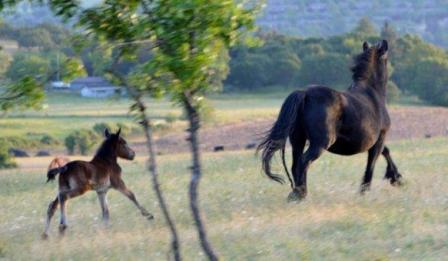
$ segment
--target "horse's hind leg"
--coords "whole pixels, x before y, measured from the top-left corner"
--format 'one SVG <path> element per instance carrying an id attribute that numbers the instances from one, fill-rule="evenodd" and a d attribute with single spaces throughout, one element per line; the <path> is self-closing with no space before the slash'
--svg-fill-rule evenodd
<path id="1" fill-rule="evenodd" d="M 58 196 L 60 207 L 60 213 L 61 213 L 59 229 L 60 234 L 63 235 L 67 227 L 66 213 L 65 210 L 66 203 L 68 199 L 73 198 L 80 195 L 84 193 L 85 192 L 79 189 L 72 189 L 74 190 L 62 191 L 60 192 Z"/>
<path id="2" fill-rule="evenodd" d="M 368 151 L 368 159 L 366 168 L 365 172 L 361 186 L 360 193 L 363 194 L 370 189 L 371 182 L 373 177 L 374 168 L 377 160 L 379 156 L 382 152 L 383 151 L 384 137 L 384 133 L 381 133 L 380 136 L 374 146 L 371 147 Z"/>
<path id="3" fill-rule="evenodd" d="M 293 192 L 290 193 L 294 192 L 297 185 L 300 184 L 302 185 L 307 182 L 304 180 L 302 175 L 299 175 L 299 165 L 302 160 L 303 153 L 306 141 L 306 137 L 303 132 L 295 131 L 290 135 L 290 141 L 292 149 L 292 164 L 291 171 L 293 178 L 294 183 Z M 290 200 L 295 200 L 293 199 L 292 199 L 293 195 L 291 193 L 288 199 Z"/>
<path id="4" fill-rule="evenodd" d="M 400 186 L 401 184 L 401 175 L 398 171 L 397 167 L 393 161 L 390 155 L 390 151 L 389 151 L 388 147 L 384 146 L 382 153 L 382 154 L 385 158 L 387 162 L 387 164 L 386 173 L 384 178 L 390 180 L 391 185 L 396 186 Z"/>
<path id="5" fill-rule="evenodd" d="M 305 198 L 307 194 L 307 172 L 311 163 L 320 157 L 324 150 L 326 146 L 322 146 L 311 143 L 307 150 L 298 161 L 297 167 L 296 167 L 294 176 L 296 177 L 295 182 L 295 187 L 288 197 L 288 201 L 297 201 Z"/>
<path id="6" fill-rule="evenodd" d="M 56 197 L 56 199 L 51 202 L 50 203 L 48 207 L 46 221 L 45 229 L 42 235 L 42 239 L 47 239 L 48 237 L 48 231 L 50 227 L 51 220 L 57 208 L 59 201 L 58 197 Z"/>

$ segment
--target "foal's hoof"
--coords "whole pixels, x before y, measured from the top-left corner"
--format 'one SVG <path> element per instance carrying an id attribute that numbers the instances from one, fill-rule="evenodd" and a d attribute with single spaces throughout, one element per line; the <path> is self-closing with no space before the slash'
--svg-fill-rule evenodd
<path id="1" fill-rule="evenodd" d="M 42 233 L 41 238 L 43 240 L 48 240 L 49 237 L 47 233 Z"/>
<path id="2" fill-rule="evenodd" d="M 153 220 L 154 218 L 154 217 L 151 213 L 147 212 L 142 212 L 142 215 L 145 217 L 149 220 Z"/>
<path id="3" fill-rule="evenodd" d="M 307 194 L 302 191 L 297 190 L 299 189 L 293 189 L 289 194 L 287 200 L 289 202 L 299 202 L 304 199 L 305 199 L 306 195 Z"/>
<path id="4" fill-rule="evenodd" d="M 64 235 L 67 228 L 67 225 L 63 224 L 60 224 L 59 227 L 59 233 L 60 235 Z"/>

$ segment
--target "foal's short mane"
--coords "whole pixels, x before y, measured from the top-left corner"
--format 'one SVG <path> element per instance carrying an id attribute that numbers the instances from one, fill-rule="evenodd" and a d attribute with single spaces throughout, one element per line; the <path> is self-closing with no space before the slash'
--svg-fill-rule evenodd
<path id="1" fill-rule="evenodd" d="M 113 147 L 112 146 L 113 141 L 113 137 L 109 137 L 103 141 L 96 153 L 94 157 L 96 158 L 100 158 L 105 159 L 110 158 L 115 156 L 115 152 Z"/>
<path id="2" fill-rule="evenodd" d="M 352 77 L 353 81 L 357 81 L 364 80 L 368 79 L 369 77 L 373 72 L 374 68 L 373 63 L 375 63 L 374 54 L 375 51 L 374 48 L 369 48 L 369 49 L 354 57 L 354 66 L 350 69 L 353 73 Z"/>

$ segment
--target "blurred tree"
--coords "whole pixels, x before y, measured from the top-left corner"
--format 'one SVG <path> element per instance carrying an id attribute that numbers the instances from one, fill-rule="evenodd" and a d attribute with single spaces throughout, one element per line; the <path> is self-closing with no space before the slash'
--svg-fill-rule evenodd
<path id="1" fill-rule="evenodd" d="M 14 55 L 13 61 L 6 72 L 6 77 L 13 81 L 16 81 L 26 76 L 31 76 L 42 79 L 44 77 L 45 77 L 50 70 L 50 65 L 49 61 L 37 53 L 29 52 L 19 52 Z"/>
<path id="2" fill-rule="evenodd" d="M 299 74 L 299 78 L 301 82 L 301 86 L 312 84 L 319 84 L 333 87 L 339 89 L 345 89 L 351 81 L 351 75 L 349 69 L 350 60 L 348 56 L 340 54 L 334 53 L 329 53 L 329 54 L 310 56 L 306 57 L 302 62 L 302 66 Z"/>
<path id="3" fill-rule="evenodd" d="M 389 55 L 392 55 L 393 52 L 397 41 L 399 37 L 399 36 L 394 27 L 394 26 L 387 21 L 385 22 L 380 34 L 381 38 L 387 40 L 388 42 L 388 51 Z"/>
<path id="4" fill-rule="evenodd" d="M 353 34 L 357 36 L 359 38 L 366 38 L 378 36 L 378 32 L 375 26 L 368 17 L 365 17 L 361 18 L 356 26 L 353 31 Z"/>

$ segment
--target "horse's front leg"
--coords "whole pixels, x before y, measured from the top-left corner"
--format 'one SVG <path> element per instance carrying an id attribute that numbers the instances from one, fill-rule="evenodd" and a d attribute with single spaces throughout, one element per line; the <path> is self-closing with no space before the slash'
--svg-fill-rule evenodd
<path id="1" fill-rule="evenodd" d="M 113 187 L 117 190 L 121 192 L 123 194 L 136 205 L 136 207 L 140 210 L 141 214 L 150 220 L 154 218 L 152 214 L 148 212 L 145 208 L 140 205 L 135 196 L 133 192 L 127 188 L 123 180 L 120 179 L 115 182 L 114 181 Z"/>
<path id="2" fill-rule="evenodd" d="M 402 180 L 402 175 L 398 172 L 398 168 L 397 167 L 393 161 L 390 155 L 390 152 L 387 146 L 384 146 L 382 153 L 382 154 L 385 158 L 387 162 L 387 166 L 386 171 L 384 178 L 390 180 L 390 184 L 394 186 L 398 186 L 402 185 L 401 178 Z"/>
<path id="3" fill-rule="evenodd" d="M 385 134 L 381 132 L 380 136 L 374 146 L 369 149 L 368 152 L 368 159 L 366 168 L 365 172 L 361 186 L 360 193 L 363 194 L 370 189 L 371 182 L 373 177 L 374 168 L 377 160 L 379 156 L 382 152 L 383 150 L 384 138 Z"/>

